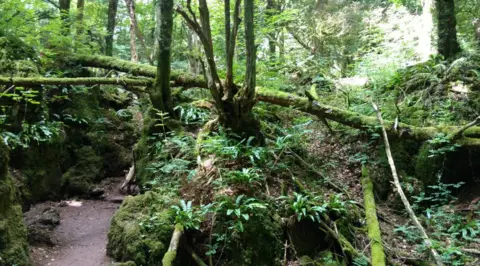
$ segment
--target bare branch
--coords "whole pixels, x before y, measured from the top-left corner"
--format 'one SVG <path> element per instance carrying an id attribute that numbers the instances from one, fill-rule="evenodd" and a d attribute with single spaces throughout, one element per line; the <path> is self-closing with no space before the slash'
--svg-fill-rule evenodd
<path id="1" fill-rule="evenodd" d="M 410 218 L 420 233 L 425 245 L 430 251 L 437 265 L 438 266 L 444 266 L 441 258 L 435 249 L 433 248 L 432 243 L 427 234 L 424 228 L 419 221 L 412 208 L 406 196 L 405 195 L 399 180 L 397 172 L 392 155 L 388 138 L 387 133 L 385 129 L 383 119 L 380 111 L 377 105 L 373 101 L 372 104 L 373 108 L 376 112 L 377 118 L 381 126 L 382 133 L 385 145 L 385 148 L 388 160 L 391 170 L 397 192 L 401 199 Z"/>

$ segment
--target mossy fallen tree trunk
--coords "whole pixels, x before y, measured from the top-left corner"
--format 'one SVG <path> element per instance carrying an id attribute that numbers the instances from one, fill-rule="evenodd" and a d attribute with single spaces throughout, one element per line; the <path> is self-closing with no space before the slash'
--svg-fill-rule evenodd
<path id="1" fill-rule="evenodd" d="M 382 244 L 380 226 L 377 218 L 376 207 L 373 190 L 373 184 L 368 172 L 366 166 L 362 166 L 362 174 L 363 180 L 362 180 L 364 199 L 365 214 L 367 223 L 368 236 L 371 242 L 371 264 L 377 266 L 382 266 L 386 265 L 384 249 Z"/>
<path id="2" fill-rule="evenodd" d="M 377 118 L 373 116 L 368 116 L 312 101 L 306 98 L 287 93 L 265 88 L 256 88 L 256 94 L 257 100 L 287 107 L 293 107 L 300 111 L 308 113 L 334 121 L 347 126 L 359 129 L 373 129 L 378 128 Z M 68 62 L 88 67 L 94 67 L 107 69 L 111 69 L 131 74 L 154 78 L 156 73 L 156 67 L 135 63 L 128 61 L 105 56 L 79 55 L 69 55 L 64 57 Z M 421 127 L 400 123 L 395 127 L 395 122 L 386 120 L 384 126 L 387 133 L 391 136 L 413 139 L 419 141 L 424 141 L 433 138 L 440 133 L 449 135 L 453 132 L 457 132 L 463 127 L 457 126 L 431 127 Z M 172 86 L 188 88 L 196 87 L 201 88 L 207 88 L 207 84 L 203 77 L 177 72 L 172 72 L 171 78 Z M 462 132 L 462 136 L 458 136 L 455 142 L 463 146 L 480 146 L 480 126 L 473 126 Z M 98 78 L 98 84 L 103 84 L 101 78 Z M 124 84 L 129 84 L 127 80 L 123 80 Z M 47 82 L 48 79 L 44 79 L 40 82 Z M 0 84 L 11 84 L 6 81 Z"/>
<path id="3" fill-rule="evenodd" d="M 99 84 L 112 85 L 118 85 L 141 86 L 149 86 L 153 83 L 151 79 L 137 79 L 115 78 L 98 78 L 94 77 L 78 78 L 42 78 L 36 77 L 30 78 L 12 77 L 14 78 L 6 77 L 0 77 L 0 85 L 30 86 L 47 85 L 95 85 Z"/>
<path id="4" fill-rule="evenodd" d="M 98 68 L 111 69 L 135 75 L 155 78 L 156 72 L 156 67 L 137 63 L 106 56 L 88 55 L 69 55 L 65 58 L 67 62 L 80 65 L 86 67 L 93 67 Z M 175 83 L 171 86 L 190 88 L 192 87 L 207 88 L 207 82 L 201 77 L 186 73 L 182 73 L 172 70 L 171 79 Z"/>
<path id="5" fill-rule="evenodd" d="M 163 266 L 171 266 L 176 257 L 179 244 L 184 231 L 184 227 L 180 224 L 176 224 L 175 227 L 168 250 L 165 254 L 162 260 L 162 262 Z"/>

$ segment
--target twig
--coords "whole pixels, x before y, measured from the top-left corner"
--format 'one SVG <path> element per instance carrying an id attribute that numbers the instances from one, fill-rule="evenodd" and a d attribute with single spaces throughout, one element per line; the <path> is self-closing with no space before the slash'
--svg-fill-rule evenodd
<path id="1" fill-rule="evenodd" d="M 383 120 L 381 116 L 381 113 L 377 105 L 372 101 L 372 105 L 377 114 L 377 118 L 381 126 L 382 133 L 385 145 L 385 148 L 395 185 L 398 193 L 411 219 L 420 232 L 422 238 L 426 246 L 430 251 L 436 262 L 437 266 L 444 266 L 441 258 L 437 252 L 432 246 L 432 244 L 425 230 L 419 221 L 412 208 L 402 189 L 398 176 L 391 151 L 387 134 L 385 129 Z"/>
<path id="2" fill-rule="evenodd" d="M 284 249 L 284 265 L 287 266 L 287 256 L 288 244 L 288 240 L 285 240 Z"/>

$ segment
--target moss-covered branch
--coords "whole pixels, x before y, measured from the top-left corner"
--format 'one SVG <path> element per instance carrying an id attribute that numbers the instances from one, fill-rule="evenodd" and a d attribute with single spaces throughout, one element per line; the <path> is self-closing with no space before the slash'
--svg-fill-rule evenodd
<path id="1" fill-rule="evenodd" d="M 367 221 L 368 236 L 371 242 L 371 264 L 377 266 L 382 266 L 386 265 L 384 249 L 382 244 L 380 226 L 377 217 L 376 208 L 373 190 L 373 184 L 371 180 L 366 167 L 362 165 L 362 173 L 363 181 L 362 179 L 363 189 L 364 201 L 366 221 Z"/>
<path id="2" fill-rule="evenodd" d="M 328 119 L 352 127 L 360 129 L 373 128 L 379 127 L 375 117 L 364 115 L 319 103 L 315 101 L 311 102 L 306 98 L 297 96 L 287 93 L 269 89 L 261 88 L 257 88 L 256 94 L 258 100 L 287 107 L 296 107 L 298 110 Z M 155 77 L 156 67 L 131 62 L 129 61 L 103 56 L 81 55 L 70 55 L 66 57 L 68 61 L 87 67 L 94 67 L 117 70 L 135 75 L 150 77 Z M 394 129 L 395 121 L 385 121 L 385 128 L 388 134 L 392 136 L 405 137 L 421 141 L 427 140 L 433 138 L 436 134 L 441 133 L 448 135 L 452 132 L 458 132 L 461 127 L 450 126 L 440 127 L 418 127 L 411 125 L 400 123 Z M 203 77 L 177 72 L 172 72 L 171 79 L 173 82 L 173 86 L 207 88 L 207 84 Z M 455 142 L 464 146 L 480 146 L 480 127 L 475 126 L 467 129 L 463 133 Z"/>
<path id="3" fill-rule="evenodd" d="M 156 72 L 156 67 L 132 62 L 107 56 L 89 55 L 68 55 L 66 58 L 67 62 L 84 66 L 85 67 L 94 67 L 98 68 L 111 69 L 135 75 L 155 78 Z M 207 88 L 207 84 L 203 78 L 201 77 L 186 73 L 181 73 L 177 71 L 172 71 L 171 75 L 171 79 L 174 83 L 173 86 L 182 87 L 194 87 Z"/>
<path id="4" fill-rule="evenodd" d="M 298 110 L 318 116 L 322 116 L 326 118 L 348 126 L 360 129 L 365 129 L 369 128 L 373 129 L 378 127 L 378 123 L 376 118 L 372 116 L 368 116 L 319 103 L 315 101 L 312 104 L 308 99 L 283 92 L 262 88 L 257 90 L 257 96 L 258 100 L 287 107 L 294 107 Z M 441 133 L 447 134 L 458 131 L 461 127 L 452 126 L 438 127 L 418 127 L 402 123 L 398 124 L 396 130 L 394 127 L 395 121 L 384 121 L 384 126 L 388 134 L 392 136 L 404 137 L 422 141 L 433 138 L 436 134 Z M 471 127 L 463 132 L 463 138 L 458 138 L 457 143 L 469 146 L 476 146 L 480 145 L 480 139 L 475 139 L 480 137 L 480 127 Z"/>
<path id="5" fill-rule="evenodd" d="M 177 252 L 180 240 L 182 236 L 184 231 L 184 227 L 180 224 L 176 224 L 175 227 L 168 250 L 165 254 L 162 260 L 162 262 L 163 266 L 171 266 L 176 257 Z"/>
<path id="6" fill-rule="evenodd" d="M 117 85 L 140 86 L 148 86 L 152 84 L 152 79 L 136 79 L 114 78 L 99 78 L 95 77 L 77 78 L 48 78 L 34 77 L 30 78 L 14 77 L 13 78 L 7 77 L 0 77 L 0 85 L 30 86 L 49 85 L 89 85 L 104 84 Z"/>

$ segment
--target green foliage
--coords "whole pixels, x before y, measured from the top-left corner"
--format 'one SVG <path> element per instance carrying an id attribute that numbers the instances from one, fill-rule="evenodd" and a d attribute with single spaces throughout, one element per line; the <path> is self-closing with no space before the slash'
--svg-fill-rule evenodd
<path id="1" fill-rule="evenodd" d="M 427 141 L 428 143 L 432 144 L 433 149 L 429 149 L 429 154 L 431 154 L 427 157 L 432 157 L 444 155 L 449 152 L 452 152 L 462 146 L 451 142 L 448 136 L 444 134 L 437 134 L 434 138 Z"/>
<path id="2" fill-rule="evenodd" d="M 480 220 L 474 218 L 474 214 L 479 216 L 480 212 L 477 211 L 466 216 L 456 212 L 453 209 L 449 204 L 456 199 L 452 194 L 452 190 L 460 188 L 464 183 L 450 184 L 446 184 L 440 183 L 433 186 L 429 186 L 430 193 L 421 192 L 419 196 L 414 197 L 415 201 L 413 206 L 418 213 L 422 213 L 420 217 L 426 225 L 426 229 L 430 231 L 429 235 L 432 239 L 444 262 L 449 265 L 463 265 L 472 259 L 468 256 L 469 254 L 463 252 L 461 248 L 471 243 L 476 243 L 480 242 Z M 405 225 L 395 229 L 396 232 L 400 233 L 409 241 L 413 243 L 422 243 L 419 234 L 414 226 Z M 417 249 L 421 252 L 427 248 L 422 244 L 417 244 Z"/>
<path id="3" fill-rule="evenodd" d="M 264 177 L 260 174 L 258 169 L 252 168 L 243 168 L 241 171 L 237 170 L 227 172 L 225 175 L 225 179 L 230 183 L 234 184 L 247 185 L 251 186 L 253 185 L 257 185 L 264 181 Z"/>
<path id="4" fill-rule="evenodd" d="M 212 206 L 211 204 L 202 206 L 199 208 L 193 206 L 191 201 L 186 202 L 182 199 L 180 202 L 180 206 L 172 206 L 172 208 L 175 212 L 176 216 L 175 217 L 175 224 L 179 224 L 183 225 L 187 229 L 192 229 L 199 230 L 202 220 L 203 222 L 204 217 L 210 210 Z"/>
<path id="5" fill-rule="evenodd" d="M 249 221 L 251 216 L 255 215 L 255 212 L 259 209 L 267 209 L 267 204 L 259 202 L 256 198 L 247 198 L 243 194 L 236 197 L 235 201 L 232 201 L 228 198 L 220 202 L 217 207 L 217 211 L 225 211 L 226 215 L 229 217 L 232 224 L 227 228 L 234 231 L 240 233 L 244 232 L 244 222 Z"/>
<path id="6" fill-rule="evenodd" d="M 14 149 L 18 147 L 24 148 L 28 148 L 32 142 L 38 143 L 48 143 L 53 141 L 57 137 L 59 137 L 63 129 L 62 123 L 58 122 L 52 122 L 42 121 L 32 124 L 30 124 L 23 120 L 22 127 L 22 131 L 16 134 L 11 132 L 5 131 L 0 131 L 0 136 L 5 144 L 11 148 Z"/>
<path id="7" fill-rule="evenodd" d="M 225 160 L 249 159 L 253 165 L 257 165 L 265 163 L 268 157 L 268 153 L 265 147 L 254 145 L 255 141 L 255 137 L 250 137 L 247 139 L 242 139 L 237 135 L 226 131 L 220 128 L 218 132 L 213 133 L 213 136 L 210 136 L 202 141 L 202 152 L 208 154 L 215 154 L 219 157 Z"/>
<path id="8" fill-rule="evenodd" d="M 179 105 L 173 109 L 180 112 L 180 118 L 184 123 L 188 125 L 195 124 L 201 124 L 207 121 L 209 117 L 209 114 L 203 109 L 188 105 L 183 106 Z"/>
<path id="9" fill-rule="evenodd" d="M 339 217 L 346 216 L 348 212 L 348 207 L 356 202 L 352 201 L 344 201 L 342 198 L 342 194 L 333 194 L 327 199 L 321 196 L 312 196 L 294 192 L 292 197 L 283 196 L 279 198 L 281 204 L 287 207 L 287 214 L 292 213 L 295 215 L 298 221 L 305 219 L 309 219 L 315 222 L 321 221 L 323 215 L 328 215 L 334 217 Z"/>

